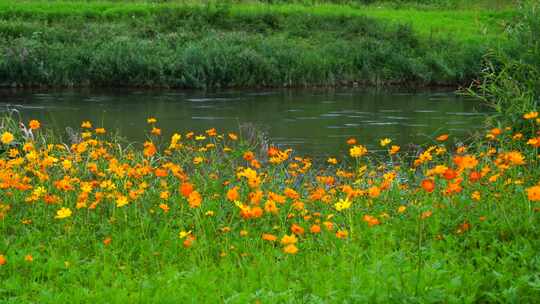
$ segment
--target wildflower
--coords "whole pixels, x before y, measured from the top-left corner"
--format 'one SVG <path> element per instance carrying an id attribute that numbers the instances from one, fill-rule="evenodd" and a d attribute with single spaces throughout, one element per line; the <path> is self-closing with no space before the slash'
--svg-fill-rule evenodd
<path id="1" fill-rule="evenodd" d="M 162 209 L 164 213 L 170 212 L 169 211 L 170 209 L 168 205 L 167 204 L 163 204 L 163 203 L 159 205 L 159 208 Z"/>
<path id="2" fill-rule="evenodd" d="M 0 141 L 4 144 L 10 144 L 14 139 L 14 137 L 12 133 L 5 131 L 0 137 Z"/>
<path id="3" fill-rule="evenodd" d="M 24 259 L 26 262 L 32 263 L 33 261 L 33 256 L 29 254 L 25 256 Z"/>
<path id="4" fill-rule="evenodd" d="M 338 161 L 337 160 L 336 158 L 328 158 L 327 161 L 327 163 L 334 165 L 336 165 Z"/>
<path id="5" fill-rule="evenodd" d="M 161 129 L 154 127 L 153 127 L 151 131 L 151 134 L 158 136 L 160 136 L 162 132 L 161 133 Z"/>
<path id="6" fill-rule="evenodd" d="M 540 201 L 540 185 L 536 185 L 531 187 L 526 190 L 527 192 L 527 196 L 530 201 Z"/>
<path id="7" fill-rule="evenodd" d="M 192 235 L 190 233 L 190 235 L 186 237 L 186 238 L 183 242 L 183 244 L 184 248 L 190 248 L 193 244 L 193 242 L 197 239 Z"/>
<path id="8" fill-rule="evenodd" d="M 281 244 L 284 245 L 294 244 L 297 243 L 297 239 L 295 235 L 293 234 L 289 235 L 284 235 L 281 240 Z"/>
<path id="9" fill-rule="evenodd" d="M 298 248 L 293 244 L 290 244 L 288 245 L 283 248 L 283 252 L 289 254 L 296 254 L 298 252 Z"/>
<path id="10" fill-rule="evenodd" d="M 108 237 L 104 239 L 103 242 L 104 245 L 107 246 L 111 244 L 112 240 L 110 237 Z"/>
<path id="11" fill-rule="evenodd" d="M 106 132 L 105 128 L 96 128 L 95 131 L 96 134 L 105 134 Z"/>
<path id="12" fill-rule="evenodd" d="M 90 121 L 83 121 L 81 125 L 81 128 L 90 129 L 92 128 L 92 125 Z"/>
<path id="13" fill-rule="evenodd" d="M 291 228 L 291 232 L 297 235 L 301 235 L 304 234 L 304 228 L 296 224 L 292 224 Z"/>
<path id="14" fill-rule="evenodd" d="M 210 210 L 206 212 L 205 215 L 211 217 L 212 215 L 213 217 L 215 213 L 214 212 L 214 211 Z"/>
<path id="15" fill-rule="evenodd" d="M 367 148 L 361 145 L 357 145 L 350 148 L 350 155 L 355 158 L 357 158 L 363 156 L 368 152 Z"/>
<path id="16" fill-rule="evenodd" d="M 347 140 L 347 144 L 350 145 L 355 145 L 357 142 L 358 141 L 354 138 L 350 138 Z"/>
<path id="17" fill-rule="evenodd" d="M 310 232 L 314 234 L 317 234 L 321 232 L 321 227 L 318 225 L 315 224 L 310 227 Z"/>
<path id="18" fill-rule="evenodd" d="M 433 211 L 429 210 L 424 212 L 421 214 L 421 219 L 425 219 L 430 217 L 432 216 L 432 212 Z"/>
<path id="19" fill-rule="evenodd" d="M 150 157 L 157 153 L 157 149 L 155 145 L 151 142 L 148 142 L 148 141 L 144 143 L 144 146 L 143 155 L 147 157 Z"/>
<path id="20" fill-rule="evenodd" d="M 243 237 L 247 236 L 249 234 L 247 230 L 241 230 L 240 232 L 240 236 Z"/>
<path id="21" fill-rule="evenodd" d="M 30 119 L 29 124 L 30 129 L 35 130 L 39 129 L 40 127 L 41 126 L 39 121 L 37 120 L 31 120 Z"/>
<path id="22" fill-rule="evenodd" d="M 72 215 L 72 211 L 68 208 L 63 207 L 57 211 L 55 218 L 57 219 L 61 219 L 69 217 Z"/>
<path id="23" fill-rule="evenodd" d="M 191 208 L 196 208 L 200 207 L 202 200 L 202 198 L 198 191 L 193 191 L 188 197 L 188 203 Z"/>
<path id="24" fill-rule="evenodd" d="M 392 142 L 392 140 L 388 138 L 385 138 L 380 140 L 380 145 L 381 147 L 385 147 L 386 146 Z"/>
<path id="25" fill-rule="evenodd" d="M 197 165 L 203 162 L 204 158 L 199 156 L 195 157 L 193 159 L 193 164 L 196 165 Z"/>
<path id="26" fill-rule="evenodd" d="M 0 266 L 2 266 L 6 264 L 7 262 L 7 261 L 6 257 L 2 254 L 0 254 Z"/>
<path id="27" fill-rule="evenodd" d="M 399 147 L 401 146 L 393 145 L 392 145 L 389 151 L 390 154 L 393 155 L 399 152 L 401 148 Z"/>
<path id="28" fill-rule="evenodd" d="M 457 177 L 457 173 L 453 170 L 449 168 L 443 173 L 444 178 L 448 180 L 451 180 Z"/>
<path id="29" fill-rule="evenodd" d="M 363 219 L 364 222 L 368 223 L 369 228 L 370 227 L 375 226 L 380 224 L 380 222 L 376 217 L 369 215 L 364 215 L 362 219 Z"/>
<path id="30" fill-rule="evenodd" d="M 238 136 L 234 133 L 229 133 L 228 135 L 229 139 L 233 140 L 234 141 L 238 140 Z"/>
<path id="31" fill-rule="evenodd" d="M 238 188 L 237 186 L 234 187 L 228 190 L 226 196 L 229 201 L 234 201 L 238 200 L 239 197 Z"/>
<path id="32" fill-rule="evenodd" d="M 344 199 L 340 199 L 334 206 L 337 211 L 341 211 L 350 208 L 350 207 L 352 204 L 353 203 L 346 198 Z"/>
<path id="33" fill-rule="evenodd" d="M 192 231 L 191 230 L 189 231 L 180 231 L 178 236 L 179 236 L 180 239 L 183 239 L 190 235 L 191 235 Z"/>
<path id="34" fill-rule="evenodd" d="M 430 193 L 434 191 L 435 187 L 435 182 L 431 179 L 425 179 L 421 182 L 421 186 L 426 192 Z"/>
<path id="35" fill-rule="evenodd" d="M 348 236 L 348 231 L 346 230 L 338 230 L 335 235 L 336 235 L 337 238 L 342 239 L 347 238 Z"/>
<path id="36" fill-rule="evenodd" d="M 479 191 L 475 191 L 471 194 L 471 198 L 476 201 L 480 201 L 481 197 L 481 195 Z"/>
<path id="37" fill-rule="evenodd" d="M 398 213 L 404 213 L 406 211 L 407 207 L 402 205 L 398 207 Z"/>
<path id="38" fill-rule="evenodd" d="M 116 207 L 120 208 L 128 204 L 129 202 L 127 197 L 122 195 L 121 195 L 117 197 L 116 202 Z"/>
<path id="39" fill-rule="evenodd" d="M 449 137 L 449 135 L 447 134 L 443 134 L 441 135 L 437 137 L 436 136 L 436 140 L 441 142 L 446 141 Z"/>
<path id="40" fill-rule="evenodd" d="M 275 235 L 266 233 L 264 233 L 262 234 L 262 239 L 266 241 L 273 242 L 274 242 L 278 239 L 277 238 Z"/>
<path id="41" fill-rule="evenodd" d="M 180 185 L 179 189 L 182 195 L 187 198 L 194 190 L 194 186 L 190 183 L 186 182 Z"/>
<path id="42" fill-rule="evenodd" d="M 527 120 L 534 119 L 538 117 L 538 112 L 534 111 L 535 112 L 530 112 L 523 115 L 523 118 Z"/>
<path id="43" fill-rule="evenodd" d="M 150 124 L 155 124 L 157 121 L 157 119 L 153 117 L 149 117 L 148 119 L 147 117 L 147 123 Z"/>
<path id="44" fill-rule="evenodd" d="M 375 198 L 379 196 L 381 192 L 380 188 L 376 186 L 373 186 L 368 189 L 368 194 L 371 198 Z"/>

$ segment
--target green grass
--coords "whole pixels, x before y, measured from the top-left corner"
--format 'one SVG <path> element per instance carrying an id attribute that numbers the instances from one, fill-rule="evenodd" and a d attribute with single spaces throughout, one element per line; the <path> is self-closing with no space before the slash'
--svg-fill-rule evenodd
<path id="1" fill-rule="evenodd" d="M 194 88 L 260 86 L 331 86 L 356 83 L 372 84 L 449 85 L 467 84 L 480 73 L 483 56 L 490 47 L 506 46 L 507 40 L 503 33 L 506 23 L 512 21 L 516 13 L 511 10 L 440 10 L 325 4 L 310 6 L 295 4 L 266 5 L 259 3 L 242 3 L 230 5 L 205 5 L 177 2 L 161 4 L 141 2 L 3 1 L 0 5 L 0 85 L 104 86 L 154 86 Z"/>

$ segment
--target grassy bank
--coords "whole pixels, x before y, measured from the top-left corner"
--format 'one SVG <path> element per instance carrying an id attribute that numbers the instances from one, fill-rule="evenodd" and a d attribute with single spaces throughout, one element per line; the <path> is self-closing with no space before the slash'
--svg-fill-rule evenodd
<path id="1" fill-rule="evenodd" d="M 242 3 L 227 5 L 205 5 L 175 2 L 159 3 L 137 1 L 125 3 L 114 2 L 42 1 L 3 1 L 0 5 L 0 81 L 1 85 L 106 86 L 157 86 L 187 88 L 214 88 L 218 87 L 339 85 L 356 83 L 375 84 L 448 85 L 466 84 L 480 74 L 482 58 L 490 47 L 506 46 L 507 42 L 503 34 L 504 24 L 511 21 L 515 13 L 509 10 L 460 10 L 324 4 L 319 5 Z"/>
<path id="2" fill-rule="evenodd" d="M 540 139 L 536 133 L 540 123 L 537 111 L 523 114 L 520 123 L 526 128 L 505 125 L 487 130 L 468 147 L 443 133 L 418 151 L 408 151 L 384 140 L 379 144 L 389 151 L 382 161 L 354 139 L 349 140 L 350 152 L 317 164 L 288 150 L 261 147 L 249 134 L 220 133 L 214 129 L 181 132 L 170 138 L 161 138 L 158 120 L 148 119 L 148 140 L 143 144 L 129 144 L 108 135 L 107 127 L 83 121 L 76 135 L 62 141 L 37 121 L 18 121 L 15 116 L 2 116 L 0 135 L 0 234 L 0 299 L 7 303 L 61 303 L 128 302 L 163 303 L 192 302 L 264 303 L 347 302 L 502 302 L 533 302 L 540 297 L 539 280 L 540 173 L 538 151 Z"/>

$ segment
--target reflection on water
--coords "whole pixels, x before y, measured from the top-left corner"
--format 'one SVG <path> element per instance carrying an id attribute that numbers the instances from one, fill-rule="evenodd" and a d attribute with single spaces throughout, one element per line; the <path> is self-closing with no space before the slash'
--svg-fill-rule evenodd
<path id="1" fill-rule="evenodd" d="M 37 118 L 47 125 L 62 129 L 67 126 L 78 127 L 82 120 L 92 120 L 96 126 L 104 125 L 108 130 L 117 129 L 129 139 L 139 141 L 144 139 L 143 131 L 146 127 L 145 120 L 149 116 L 158 117 L 158 125 L 167 135 L 173 132 L 201 131 L 213 127 L 221 131 L 237 131 L 240 124 L 250 122 L 267 131 L 271 141 L 277 144 L 291 147 L 302 153 L 315 156 L 335 154 L 346 149 L 345 140 L 350 137 L 355 137 L 363 144 L 376 150 L 379 138 L 389 137 L 399 144 L 428 142 L 436 133 L 447 132 L 456 136 L 465 136 L 481 124 L 487 112 L 479 103 L 447 93 L 429 93 L 415 94 L 368 92 L 350 90 L 265 90 L 261 92 L 245 91 L 232 91 L 213 93 L 166 91 L 101 90 L 97 91 L 67 91 L 42 93 L 22 92 L 0 93 L 0 109 L 14 108 L 19 110 L 25 118 Z"/>

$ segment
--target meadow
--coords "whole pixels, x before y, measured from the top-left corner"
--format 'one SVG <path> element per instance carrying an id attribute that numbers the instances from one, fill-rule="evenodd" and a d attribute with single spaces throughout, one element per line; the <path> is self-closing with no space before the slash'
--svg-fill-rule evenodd
<path id="1" fill-rule="evenodd" d="M 210 3 L 169 1 L 162 2 L 140 1 L 124 2 L 102 1 L 7 1 L 0 2 L 0 86 L 61 86 L 129 86 L 209 89 L 231 87 L 283 87 L 398 84 L 418 87 L 439 85 L 450 86 L 466 85 L 481 74 L 484 56 L 492 49 L 509 49 L 514 46 L 508 36 L 508 27 L 515 23 L 517 14 L 515 6 L 465 8 L 437 5 L 397 5 L 384 4 L 362 5 L 357 2 L 308 4 L 295 2 L 270 4 L 258 2 L 222 2 Z"/>
<path id="2" fill-rule="evenodd" d="M 441 134 L 416 151 L 393 145 L 391 139 L 381 139 L 379 145 L 387 150 L 386 156 L 369 152 L 358 138 L 350 138 L 348 154 L 331 156 L 325 161 L 314 162 L 287 149 L 262 145 L 250 131 L 239 134 L 212 129 L 178 132 L 170 138 L 162 138 L 158 118 L 147 118 L 147 141 L 139 144 L 127 142 L 95 122 L 83 121 L 75 137 L 61 139 L 36 120 L 20 121 L 15 113 L 2 117 L 0 135 L 2 154 L 0 161 L 0 230 L 3 236 L 0 246 L 0 298 L 5 303 L 111 302 L 225 302 L 229 303 L 380 302 L 532 302 L 540 296 L 538 270 L 540 190 L 538 111 L 521 114 L 521 126 L 503 125 L 491 128 L 466 142 Z"/>

